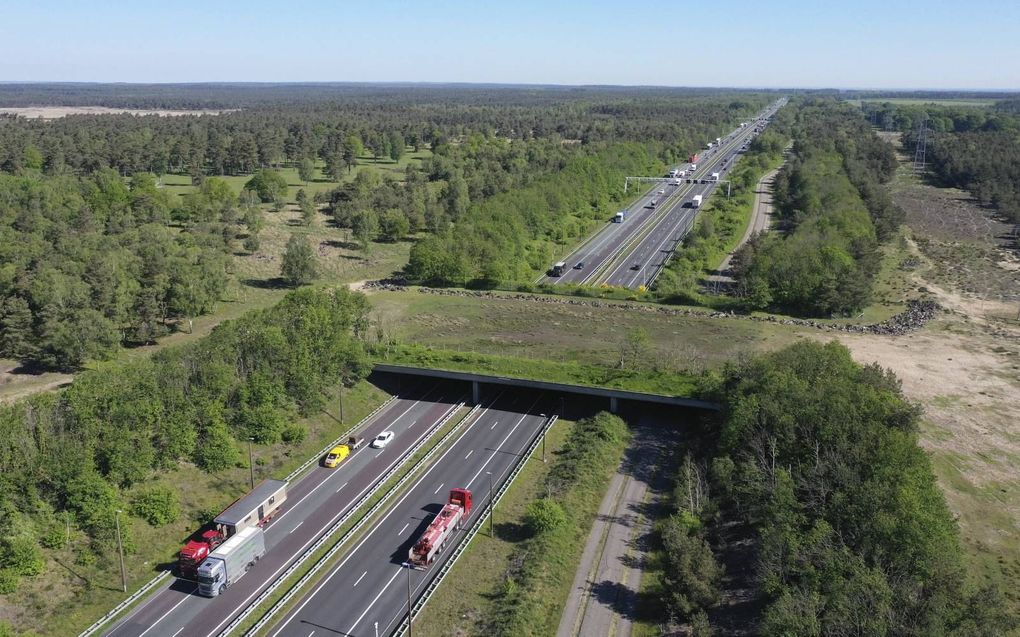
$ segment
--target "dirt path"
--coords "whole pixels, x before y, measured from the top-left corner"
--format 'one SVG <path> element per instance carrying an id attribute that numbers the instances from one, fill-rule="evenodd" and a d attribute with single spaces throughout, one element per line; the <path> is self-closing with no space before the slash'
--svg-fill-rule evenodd
<path id="1" fill-rule="evenodd" d="M 635 615 L 643 567 L 652 529 L 649 509 L 668 483 L 661 468 L 666 442 L 659 424 L 642 423 L 635 428 L 634 442 L 610 483 L 599 509 L 595 523 L 588 537 L 557 632 L 557 637 L 573 637 L 590 635 L 629 637 Z"/>
<path id="2" fill-rule="evenodd" d="M 730 264 L 735 252 L 755 235 L 768 229 L 774 209 L 772 199 L 774 179 L 779 169 L 778 168 L 763 175 L 756 186 L 752 215 L 744 234 L 737 246 L 728 254 L 714 273 L 706 278 L 709 283 L 733 284 L 734 280 L 730 274 Z"/>

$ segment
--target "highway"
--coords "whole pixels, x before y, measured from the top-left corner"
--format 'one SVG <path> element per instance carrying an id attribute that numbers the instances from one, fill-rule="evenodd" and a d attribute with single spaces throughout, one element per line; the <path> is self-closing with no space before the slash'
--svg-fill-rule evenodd
<path id="1" fill-rule="evenodd" d="M 584 284 L 594 275 L 597 267 L 607 259 L 612 257 L 621 246 L 627 243 L 641 228 L 645 223 L 659 212 L 659 208 L 652 208 L 648 205 L 653 198 L 662 202 L 676 190 L 677 186 L 672 184 L 656 185 L 637 200 L 627 212 L 627 219 L 622 223 L 610 223 L 564 259 L 569 269 L 560 277 L 543 277 L 540 281 L 548 283 L 563 283 Z M 660 194 L 658 190 L 665 190 L 664 194 Z M 584 264 L 581 268 L 575 267 L 579 264 Z"/>
<path id="2" fill-rule="evenodd" d="M 379 635 L 389 635 L 406 620 L 409 576 L 411 598 L 416 600 L 465 534 L 469 525 L 485 514 L 489 493 L 488 473 L 492 473 L 492 488 L 498 489 L 547 419 L 540 414 L 556 407 L 553 398 L 526 392 L 506 390 L 487 403 L 472 423 L 466 424 L 456 440 L 384 515 L 360 541 L 345 551 L 345 555 L 267 634 L 278 636 L 310 637 L 336 635 L 351 637 L 374 636 L 377 623 Z M 400 567 L 408 559 L 408 551 L 446 501 L 450 488 L 465 487 L 472 491 L 474 507 L 465 526 L 427 570 L 411 570 Z"/>
<path id="3" fill-rule="evenodd" d="M 216 635 L 348 510 L 394 466 L 401 456 L 429 433 L 438 422 L 455 411 L 463 390 L 443 383 L 410 388 L 371 420 L 359 434 L 366 436 L 366 443 L 335 469 L 326 469 L 319 465 L 289 485 L 286 503 L 265 528 L 267 553 L 247 574 L 216 598 L 208 598 L 198 595 L 193 581 L 173 578 L 105 633 L 112 637 L 172 637 Z M 367 442 L 386 429 L 396 433 L 394 440 L 383 450 L 371 449 Z"/>
<path id="4" fill-rule="evenodd" d="M 621 250 L 607 272 L 595 282 L 613 286 L 633 288 L 650 285 L 665 266 L 680 242 L 691 228 L 700 209 L 692 207 L 693 198 L 697 195 L 702 195 L 702 206 L 706 203 L 717 187 L 721 186 L 743 152 L 742 147 L 756 136 L 754 124 L 732 132 L 720 144 L 702 154 L 696 176 L 682 189 L 665 214 L 656 221 L 652 229 L 638 242 Z M 769 119 L 784 102 L 779 102 L 773 105 L 761 116 Z M 720 182 L 699 183 L 715 172 L 720 173 Z"/>
<path id="5" fill-rule="evenodd" d="M 564 259 L 568 269 L 559 277 L 544 276 L 540 281 L 546 283 L 601 284 L 636 288 L 641 285 L 648 285 L 657 275 L 679 241 L 692 225 L 698 210 L 688 207 L 694 195 L 702 194 L 705 201 L 717 184 L 701 184 L 712 172 L 720 172 L 723 180 L 738 157 L 742 145 L 754 137 L 754 130 L 758 120 L 771 117 L 784 102 L 778 101 L 750 121 L 748 126 L 735 129 L 723 139 L 721 145 L 701 152 L 697 170 L 691 173 L 689 164 L 682 164 L 676 168 L 687 171 L 687 178 L 678 186 L 668 181 L 656 186 L 634 203 L 624 223 L 610 223 Z M 652 198 L 660 200 L 655 210 L 647 206 Z M 725 166 L 718 167 L 725 158 Z"/>

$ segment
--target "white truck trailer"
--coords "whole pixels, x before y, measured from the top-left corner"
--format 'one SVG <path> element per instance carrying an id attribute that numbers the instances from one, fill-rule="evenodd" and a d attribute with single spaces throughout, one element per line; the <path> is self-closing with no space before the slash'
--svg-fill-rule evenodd
<path id="1" fill-rule="evenodd" d="M 210 553 L 198 570 L 197 576 L 200 594 L 209 597 L 216 597 L 232 584 L 241 578 L 266 552 L 263 528 L 256 526 L 251 526 L 239 531 Z"/>
<path id="2" fill-rule="evenodd" d="M 696 208 L 700 208 L 703 200 L 703 196 L 699 194 L 694 196 L 691 202 L 691 207 Z"/>

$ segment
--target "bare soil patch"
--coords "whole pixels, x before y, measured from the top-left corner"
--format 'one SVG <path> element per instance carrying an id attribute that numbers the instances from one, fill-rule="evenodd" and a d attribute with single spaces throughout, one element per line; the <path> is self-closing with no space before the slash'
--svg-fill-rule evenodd
<path id="1" fill-rule="evenodd" d="M 174 116 L 197 115 L 216 115 L 238 109 L 200 110 L 133 109 L 114 108 L 99 106 L 34 106 L 30 107 L 0 107 L 0 113 L 8 113 L 31 119 L 39 119 L 48 120 L 57 119 L 71 115 L 85 114 L 90 115 L 117 114 Z"/>

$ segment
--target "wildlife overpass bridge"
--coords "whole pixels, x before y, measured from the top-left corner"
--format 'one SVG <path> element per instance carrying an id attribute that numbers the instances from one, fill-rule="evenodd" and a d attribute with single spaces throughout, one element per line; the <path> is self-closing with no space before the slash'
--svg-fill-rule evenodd
<path id="1" fill-rule="evenodd" d="M 617 413 L 621 400 L 715 411 L 720 411 L 720 404 L 696 399 L 641 392 L 508 377 L 428 368 L 414 366 L 379 363 L 374 365 L 374 372 L 403 375 L 431 377 L 470 383 L 472 388 L 472 399 L 475 404 L 481 402 L 482 385 L 498 385 L 532 389 L 581 396 L 588 396 L 607 400 L 610 412 Z"/>

